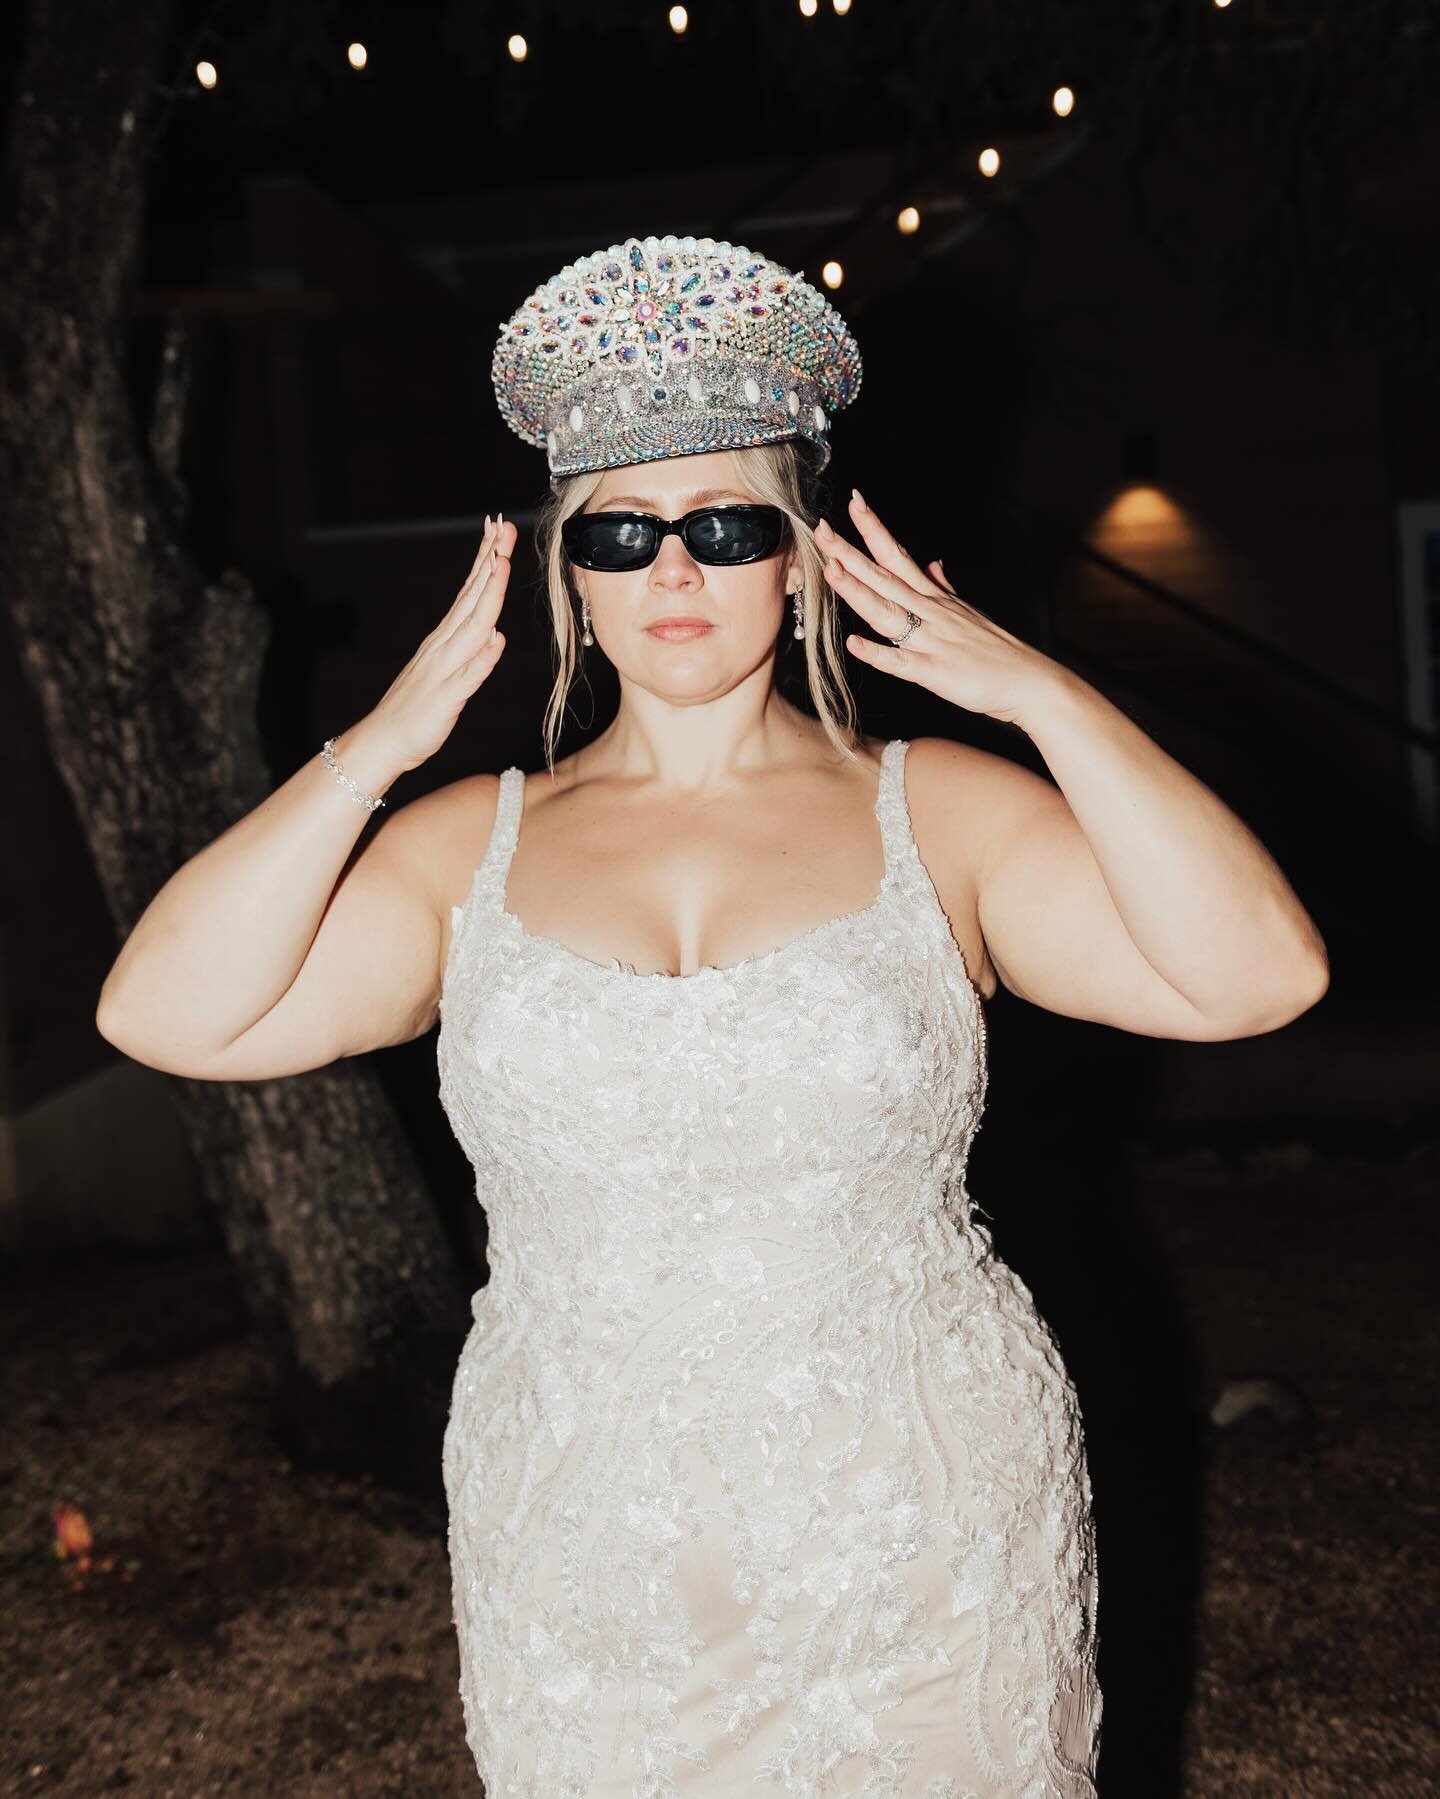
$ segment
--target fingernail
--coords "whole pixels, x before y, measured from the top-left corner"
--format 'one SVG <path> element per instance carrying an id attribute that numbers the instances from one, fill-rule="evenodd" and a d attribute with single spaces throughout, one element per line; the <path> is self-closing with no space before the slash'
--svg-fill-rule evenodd
<path id="1" fill-rule="evenodd" d="M 489 514 L 487 513 L 484 520 L 484 527 L 486 532 L 489 531 L 491 524 L 491 519 Z"/>
<path id="2" fill-rule="evenodd" d="M 852 498 L 857 507 L 862 510 L 868 510 L 867 505 L 858 487 L 852 489 Z"/>

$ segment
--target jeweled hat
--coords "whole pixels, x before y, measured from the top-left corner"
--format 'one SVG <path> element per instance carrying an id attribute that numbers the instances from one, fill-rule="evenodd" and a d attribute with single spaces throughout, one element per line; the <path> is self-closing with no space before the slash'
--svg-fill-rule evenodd
<path id="1" fill-rule="evenodd" d="M 837 310 L 801 276 L 741 246 L 703 236 L 634 238 L 571 263 L 535 290 L 501 328 L 491 371 L 501 415 L 520 438 L 547 451 L 552 484 L 563 476 L 680 455 L 801 438 L 815 446 L 822 469 L 830 457 L 830 417 L 857 397 L 861 378 L 860 349 Z"/>

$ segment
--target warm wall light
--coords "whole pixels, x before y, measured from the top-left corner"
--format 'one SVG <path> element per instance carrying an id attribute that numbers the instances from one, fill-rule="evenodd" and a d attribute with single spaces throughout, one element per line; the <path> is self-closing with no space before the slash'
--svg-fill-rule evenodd
<path id="1" fill-rule="evenodd" d="M 682 34 L 686 31 L 689 21 L 687 9 L 682 5 L 676 5 L 669 8 L 668 21 L 672 32 L 678 35 Z"/>
<path id="2" fill-rule="evenodd" d="M 347 48 L 347 58 L 351 67 L 357 70 L 365 69 L 368 62 L 368 51 L 364 44 L 357 42 L 351 42 Z"/>
<path id="3" fill-rule="evenodd" d="M 212 62 L 202 60 L 197 63 L 195 71 L 197 81 L 204 89 L 213 89 L 218 81 L 218 71 Z"/>
<path id="4" fill-rule="evenodd" d="M 507 49 L 511 59 L 517 62 L 522 62 L 526 59 L 528 52 L 528 45 L 523 35 L 517 33 L 510 36 L 507 42 Z"/>
<path id="5" fill-rule="evenodd" d="M 844 274 L 842 265 L 837 260 L 828 260 L 823 266 L 821 272 L 822 280 L 827 288 L 834 289 L 838 288 L 843 282 Z"/>
<path id="6" fill-rule="evenodd" d="M 810 18 L 816 15 L 818 8 L 818 0 L 799 0 L 799 9 L 803 17 Z"/>
<path id="7" fill-rule="evenodd" d="M 1057 116 L 1068 117 L 1073 110 L 1075 102 L 1074 90 L 1067 86 L 1060 86 L 1055 91 L 1052 97 L 1052 103 L 1053 109 Z"/>
<path id="8" fill-rule="evenodd" d="M 912 234 L 918 229 L 920 222 L 920 215 L 916 207 L 910 205 L 901 209 L 897 216 L 897 227 L 903 234 Z"/>
<path id="9" fill-rule="evenodd" d="M 992 177 L 998 172 L 1000 165 L 1000 156 L 998 150 L 992 147 L 986 147 L 980 154 L 978 161 L 978 166 L 982 174 L 988 177 Z"/>

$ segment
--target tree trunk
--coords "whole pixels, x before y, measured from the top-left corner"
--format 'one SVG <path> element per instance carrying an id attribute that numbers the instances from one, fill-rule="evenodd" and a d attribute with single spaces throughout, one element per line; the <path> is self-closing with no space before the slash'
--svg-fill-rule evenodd
<path id="1" fill-rule="evenodd" d="M 168 0 L 126 7 L 34 0 L 4 151 L 0 262 L 0 576 L 21 660 L 43 709 L 51 753 L 71 795 L 121 940 L 169 874 L 265 797 L 273 784 L 259 746 L 255 696 L 268 630 L 249 583 L 233 569 L 208 583 L 183 550 L 177 458 L 183 428 L 184 344 L 169 337 L 147 453 L 126 389 L 126 329 L 140 262 L 145 125 L 164 79 L 171 15 Z M 295 1452 L 436 1489 L 439 1437 L 458 1343 L 468 1321 L 465 1282 L 382 1088 L 363 1063 L 346 1062 L 301 1077 L 243 1085 L 171 1080 L 210 1200 L 216 1209 L 246 1301 L 280 1362 L 281 1425 Z"/>

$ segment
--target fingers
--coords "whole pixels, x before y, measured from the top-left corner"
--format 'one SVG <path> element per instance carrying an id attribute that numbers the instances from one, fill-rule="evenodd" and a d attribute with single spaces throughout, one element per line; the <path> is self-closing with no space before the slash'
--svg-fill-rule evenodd
<path id="1" fill-rule="evenodd" d="M 883 637 L 892 638 L 900 634 L 907 621 L 907 611 L 917 609 L 907 600 L 897 600 L 876 590 L 875 586 L 853 573 L 839 561 L 831 559 L 824 567 L 825 577 L 837 594 L 856 610 L 866 622 Z"/>
<path id="2" fill-rule="evenodd" d="M 926 599 L 935 597 L 935 584 L 906 557 L 903 564 L 903 572 L 895 572 L 853 546 L 822 519 L 815 529 L 816 542 L 826 556 L 838 563 L 843 570 L 894 605 L 915 610 L 922 610 Z"/>
<path id="3" fill-rule="evenodd" d="M 902 577 L 921 576 L 919 566 L 868 505 L 859 489 L 854 488 L 849 505 L 851 518 L 875 561 L 882 567 Z"/>
<path id="4" fill-rule="evenodd" d="M 943 568 L 943 562 L 937 558 L 927 565 L 928 572 L 935 581 L 954 597 L 959 598 L 958 594 L 950 582 Z"/>
<path id="5" fill-rule="evenodd" d="M 449 612 L 443 620 L 435 641 L 438 647 L 446 647 L 495 600 L 495 609 L 487 621 L 493 625 L 511 565 L 510 553 L 518 537 L 516 527 L 498 515 L 492 525 L 487 516 L 486 530 L 470 572 Z"/>

